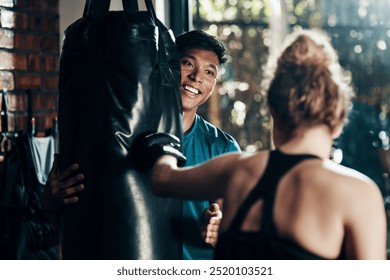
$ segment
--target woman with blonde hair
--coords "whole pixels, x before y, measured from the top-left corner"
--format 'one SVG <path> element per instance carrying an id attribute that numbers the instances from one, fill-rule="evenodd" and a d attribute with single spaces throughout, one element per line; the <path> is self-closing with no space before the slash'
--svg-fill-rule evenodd
<path id="1" fill-rule="evenodd" d="M 224 199 L 224 216 L 222 220 L 215 255 L 215 259 L 386 259 L 386 220 L 382 196 L 377 185 L 363 174 L 329 160 L 333 141 L 340 135 L 348 110 L 351 106 L 352 89 L 344 75 L 336 54 L 327 35 L 320 30 L 303 30 L 294 32 L 289 36 L 273 70 L 267 92 L 269 106 L 273 120 L 273 138 L 275 149 L 271 151 L 261 151 L 251 154 L 233 153 L 221 156 L 193 168 L 177 168 L 176 156 L 167 155 L 159 156 L 155 149 L 148 149 L 149 157 L 156 157 L 152 177 L 153 190 L 157 195 L 192 199 Z M 210 239 L 217 237 L 215 232 Z"/>

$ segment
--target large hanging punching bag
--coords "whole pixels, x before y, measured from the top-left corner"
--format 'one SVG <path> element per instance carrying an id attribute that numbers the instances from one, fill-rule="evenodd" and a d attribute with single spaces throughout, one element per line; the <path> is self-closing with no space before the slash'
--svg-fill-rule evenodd
<path id="1" fill-rule="evenodd" d="M 148 11 L 139 11 L 137 1 L 131 0 L 123 0 L 123 11 L 109 11 L 110 0 L 88 0 L 82 17 L 67 28 L 60 58 L 59 104 L 60 170 L 64 169 L 73 163 L 79 163 L 81 172 L 85 174 L 85 190 L 79 194 L 79 202 L 64 209 L 62 219 L 62 258 L 67 259 L 181 259 L 181 203 L 177 200 L 156 197 L 151 191 L 150 180 L 150 170 L 139 170 L 130 150 L 134 138 L 148 132 L 166 132 L 182 138 L 182 126 L 181 103 L 179 90 L 180 76 L 180 65 L 176 52 L 173 34 L 156 17 L 151 0 L 144 0 Z"/>

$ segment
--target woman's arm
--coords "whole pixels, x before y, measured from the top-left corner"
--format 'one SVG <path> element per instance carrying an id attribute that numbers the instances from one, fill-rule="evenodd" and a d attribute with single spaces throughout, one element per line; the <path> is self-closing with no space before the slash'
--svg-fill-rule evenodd
<path id="1" fill-rule="evenodd" d="M 386 236 L 387 232 L 386 221 L 386 217 L 383 199 L 378 187 L 373 183 L 363 183 L 354 185 L 354 194 L 350 195 L 346 217 L 345 236 L 346 234 L 345 242 L 347 257 L 349 259 L 386 259 Z"/>
<path id="2" fill-rule="evenodd" d="M 241 153 L 232 153 L 222 155 L 195 167 L 177 168 L 177 161 L 175 157 L 169 156 L 163 156 L 159 158 L 153 168 L 152 175 L 152 184 L 153 190 L 157 195 L 175 197 L 186 199 L 200 199 L 211 200 L 223 197 L 229 180 L 233 174 L 240 166 L 239 162 L 241 158 Z"/>

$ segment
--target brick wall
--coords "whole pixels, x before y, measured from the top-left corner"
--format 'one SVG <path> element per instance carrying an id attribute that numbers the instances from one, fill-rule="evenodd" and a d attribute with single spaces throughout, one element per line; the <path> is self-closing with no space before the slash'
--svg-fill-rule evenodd
<path id="1" fill-rule="evenodd" d="M 53 120 L 56 116 L 57 108 L 59 57 L 59 0 L 0 0 L 0 90 L 6 89 L 8 93 L 9 116 L 8 120 L 9 130 L 27 130 L 27 98 L 26 91 L 30 89 L 32 94 L 33 112 L 37 132 L 43 132 L 52 127 Z"/>

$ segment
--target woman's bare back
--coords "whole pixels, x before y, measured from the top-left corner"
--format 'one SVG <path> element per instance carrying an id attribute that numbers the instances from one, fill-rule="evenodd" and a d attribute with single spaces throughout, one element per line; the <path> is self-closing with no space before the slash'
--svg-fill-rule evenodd
<path id="1" fill-rule="evenodd" d="M 369 226 L 381 231 L 386 235 L 386 226 L 381 195 L 377 186 L 362 174 L 327 160 L 317 159 L 308 159 L 299 163 L 283 176 L 278 185 L 274 205 L 274 222 L 279 236 L 292 241 L 304 249 L 322 257 L 333 259 L 338 258 L 342 252 L 349 258 L 381 258 L 387 256 L 385 251 L 386 245 L 381 241 L 373 240 L 369 230 L 365 229 L 366 234 L 361 234 L 359 228 Z M 243 159 L 232 176 L 231 183 L 226 192 L 224 217 L 221 227 L 221 232 L 226 231 L 235 215 L 239 206 L 256 184 L 264 172 L 268 160 L 269 152 L 261 152 L 256 155 Z M 241 227 L 241 231 L 261 231 L 261 222 L 263 201 L 259 200 L 252 205 Z M 383 257 L 375 254 L 381 245 L 383 249 Z M 361 207 L 360 201 L 364 199 L 367 206 Z"/>

